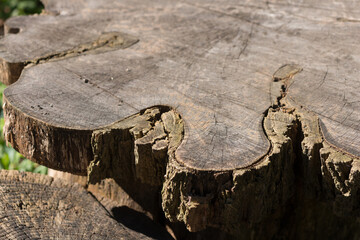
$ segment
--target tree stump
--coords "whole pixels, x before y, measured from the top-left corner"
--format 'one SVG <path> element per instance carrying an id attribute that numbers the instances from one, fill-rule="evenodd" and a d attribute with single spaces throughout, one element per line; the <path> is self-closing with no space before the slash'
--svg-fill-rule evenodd
<path id="1" fill-rule="evenodd" d="M 6 171 L 2 170 L 0 173 L 0 217 L 1 221 L 0 228 L 0 239 L 160 239 L 161 234 L 157 233 L 157 238 L 152 238 L 128 228 L 115 220 L 104 207 L 95 198 L 79 185 L 72 185 L 52 177 L 30 173 L 20 173 L 16 171 Z M 130 215 L 122 217 L 129 219 Z M 162 239 L 172 239 L 170 237 Z"/>
<path id="2" fill-rule="evenodd" d="M 241 3 L 232 0 L 204 1 L 170 1 L 160 0 L 148 2 L 137 0 L 102 1 L 88 0 L 79 2 L 71 0 L 61 1 L 47 0 L 43 15 L 12 18 L 5 23 L 5 37 L 0 40 L 0 77 L 4 83 L 11 84 L 4 92 L 5 135 L 8 142 L 29 159 L 61 171 L 86 176 L 89 184 L 99 184 L 110 178 L 145 210 L 160 219 L 164 215 L 169 222 L 184 224 L 191 233 L 212 230 L 240 239 L 265 239 L 276 237 L 305 239 L 359 237 L 360 197 L 359 159 L 360 155 L 360 80 L 358 82 L 360 51 L 356 40 L 360 37 L 359 2 L 343 1 L 340 5 L 328 0 L 294 2 L 290 1 L 256 1 Z"/>

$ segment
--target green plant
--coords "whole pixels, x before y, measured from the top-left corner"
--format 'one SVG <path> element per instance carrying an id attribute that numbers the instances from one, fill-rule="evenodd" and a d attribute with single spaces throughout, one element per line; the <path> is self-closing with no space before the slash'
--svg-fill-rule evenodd
<path id="1" fill-rule="evenodd" d="M 4 20 L 10 17 L 15 16 L 32 14 L 39 13 L 42 11 L 43 7 L 42 3 L 38 0 L 0 0 L 0 19 Z"/>

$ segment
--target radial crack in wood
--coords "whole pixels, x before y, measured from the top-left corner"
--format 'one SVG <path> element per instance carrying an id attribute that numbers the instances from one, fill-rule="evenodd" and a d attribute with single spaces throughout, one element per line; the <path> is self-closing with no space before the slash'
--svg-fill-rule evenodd
<path id="1" fill-rule="evenodd" d="M 293 237 L 309 230 L 319 239 L 334 236 L 341 238 L 357 237 L 357 191 L 359 184 L 357 164 L 360 156 L 359 119 L 360 115 L 357 70 L 359 55 L 356 40 L 360 31 L 356 19 L 357 2 L 344 1 L 342 5 L 337 7 L 330 1 L 306 1 L 296 4 L 285 1 L 270 2 L 256 1 L 242 5 L 233 0 L 178 2 L 160 0 L 151 2 L 122 0 L 114 2 L 90 0 L 69 4 L 48 0 L 45 5 L 48 10 L 56 15 L 30 17 L 26 23 L 19 18 L 8 21 L 9 27 L 21 30 L 16 34 L 8 34 L 0 42 L 5 48 L 0 53 L 1 58 L 37 59 L 45 54 L 18 50 L 31 48 L 37 39 L 49 54 L 55 54 L 63 49 L 75 49 L 82 44 L 79 38 L 96 39 L 102 32 L 122 32 L 140 38 L 138 43 L 126 49 L 73 57 L 25 68 L 18 82 L 9 87 L 4 93 L 7 140 L 29 158 L 57 169 L 85 175 L 88 168 L 90 182 L 101 182 L 109 176 L 148 209 L 160 203 L 167 218 L 174 222 L 183 222 L 190 231 L 199 231 L 215 227 L 240 238 L 249 238 L 254 231 L 264 236 Z M 306 218 L 314 220 L 314 227 L 321 221 L 328 220 L 327 226 L 308 230 Z M 148 204 L 133 187 L 145 188 L 152 197 Z M 346 219 L 345 205 L 352 209 L 352 216 Z M 339 204 L 340 210 L 334 210 L 333 204 Z M 294 213 L 302 210 L 301 218 Z M 161 197 L 155 196 L 162 189 Z"/>
<path id="2" fill-rule="evenodd" d="M 37 28 L 41 29 L 43 24 L 50 30 L 58 31 L 57 27 L 61 24 L 64 31 L 72 25 L 72 21 L 77 21 L 73 19 L 66 22 L 60 22 L 52 16 L 33 16 L 31 17 L 22 17 L 12 18 L 5 23 L 5 35 L 7 36 L 0 45 L 0 52 L 4 53 L 0 57 L 0 80 L 7 85 L 9 85 L 17 81 L 23 69 L 28 65 L 35 65 L 40 63 L 62 59 L 77 56 L 83 54 L 93 54 L 127 48 L 136 43 L 138 39 L 130 35 L 120 32 L 105 32 L 97 31 L 85 32 L 81 35 L 75 33 L 70 37 L 65 34 L 57 35 L 52 35 L 48 32 L 43 34 L 48 34 L 65 44 L 59 45 L 54 45 L 44 41 L 25 43 L 26 46 L 22 46 L 22 38 L 35 40 L 34 34 L 39 34 Z M 19 37 L 14 35 L 13 29 L 18 29 Z M 18 48 L 24 47 L 20 53 Z M 45 20 L 44 22 L 40 20 Z"/>
<path id="3" fill-rule="evenodd" d="M 130 32 L 139 37 L 140 42 L 127 49 L 94 55 L 80 56 L 26 68 L 18 82 L 5 91 L 8 106 L 22 111 L 41 125 L 47 123 L 55 128 L 73 129 L 93 131 L 137 113 L 142 109 L 158 105 L 167 105 L 177 110 L 185 121 L 185 136 L 182 144 L 177 151 L 178 160 L 187 166 L 199 169 L 231 169 L 248 166 L 262 157 L 269 150 L 269 143 L 262 130 L 261 124 L 263 115 L 269 104 L 268 93 L 263 82 L 272 80 L 265 75 L 251 76 L 252 70 L 245 66 L 241 67 L 242 61 L 234 62 L 243 76 L 249 76 L 247 82 L 240 81 L 236 75 L 224 76 L 218 60 L 233 52 L 232 45 L 242 39 L 245 48 L 252 25 L 236 23 L 229 25 L 227 20 L 218 16 L 214 18 L 212 13 L 183 4 L 175 5 L 160 1 L 155 5 L 165 7 L 166 11 L 158 12 L 151 6 L 146 4 L 135 10 L 139 14 L 155 17 L 157 23 L 135 20 L 136 13 L 127 12 L 135 5 L 117 2 L 114 11 L 105 16 L 100 11 L 96 13 L 91 9 L 81 11 L 83 15 L 45 16 L 32 17 L 18 34 L 5 36 L 3 44 L 7 46 L 14 44 L 18 47 L 24 47 L 31 43 L 25 39 L 36 39 L 31 28 L 41 24 L 37 31 L 42 32 L 46 29 L 53 29 L 57 21 L 65 21 L 57 31 L 66 33 L 65 26 L 76 21 L 78 31 L 72 44 L 79 43 L 78 37 L 89 29 L 89 24 L 96 15 L 98 23 L 90 27 L 96 32 L 104 31 L 101 24 L 108 26 L 112 23 L 111 32 Z M 55 42 L 46 49 L 54 54 L 64 47 L 65 34 L 54 34 L 55 40 L 48 32 L 37 38 L 44 42 Z M 216 82 L 221 75 L 227 82 L 221 89 L 221 98 L 218 98 Z M 55 84 L 56 91 L 49 100 L 49 86 Z M 5 59 L 16 54 L 7 50 L 1 56 Z M 194 19 L 202 15 L 200 23 L 192 29 Z M 12 41 L 15 37 L 23 39 L 21 43 Z M 169 29 L 183 29 L 169 34 Z M 226 85 L 237 86 L 230 91 Z M 38 56 L 31 56 L 30 59 L 37 59 L 45 54 Z M 216 69 L 216 73 L 212 76 L 210 69 Z M 53 80 L 47 76 L 61 76 Z M 201 82 L 192 80 L 198 78 L 205 79 Z M 257 100 L 254 106 L 252 99 L 256 96 Z M 86 156 L 82 161 L 89 163 Z M 79 172 L 79 166 L 72 171 Z M 31 83 L 26 80 L 31 75 Z M 15 87 L 24 84 L 28 87 Z M 14 105 L 19 99 L 22 103 Z M 150 26 L 159 26 L 157 30 Z M 209 55 L 205 53 L 213 48 Z M 226 52 L 219 52 L 224 47 Z M 70 171 L 71 167 L 62 170 Z M 92 38 L 84 35 L 87 40 Z M 43 77 L 38 77 L 39 71 Z M 60 89 L 66 86 L 72 88 Z M 94 96 L 91 101 L 88 96 Z M 135 90 L 139 93 L 132 94 Z M 168 18 L 172 20 L 162 21 Z"/>
<path id="4" fill-rule="evenodd" d="M 354 91 L 336 102 L 332 101 L 332 106 L 337 106 L 344 114 L 324 115 L 325 106 L 318 105 L 314 94 L 298 95 L 312 88 L 310 84 L 318 72 L 326 76 L 324 83 L 319 85 L 325 91 L 320 91 L 323 104 L 331 93 L 328 78 L 334 79 L 350 73 L 347 69 L 323 68 L 331 65 L 340 59 L 332 45 L 320 35 L 318 42 L 313 42 L 310 37 L 316 36 L 327 29 L 334 33 L 341 33 L 341 27 L 344 22 L 326 23 L 314 28 L 296 29 L 297 24 L 309 25 L 311 20 L 285 14 L 292 11 L 285 5 L 271 5 L 282 18 L 293 20 L 283 28 L 276 30 L 285 20 L 274 19 L 262 2 L 258 2 L 254 18 L 245 19 L 253 6 L 236 6 L 230 14 L 223 15 L 223 7 L 233 5 L 233 1 L 223 1 L 220 7 L 215 3 L 204 4 L 200 0 L 192 4 L 186 3 L 173 4 L 159 0 L 151 5 L 124 1 L 116 2 L 111 9 L 89 0 L 73 9 L 60 4 L 64 13 L 56 16 L 45 15 L 28 17 L 26 22 L 21 18 L 15 18 L 5 23 L 10 27 L 17 27 L 21 31 L 16 34 L 9 34 L 1 40 L 5 48 L 0 55 L 5 59 L 23 59 L 32 60 L 79 48 L 84 41 L 94 42 L 104 32 L 129 32 L 138 37 L 140 42 L 127 51 L 114 51 L 89 57 L 85 56 L 27 69 L 24 73 L 24 81 L 19 82 L 16 88 L 21 89 L 21 95 L 14 87 L 5 94 L 14 106 L 35 119 L 62 127 L 94 129 L 107 125 L 154 105 L 167 105 L 177 108 L 185 122 L 187 128 L 183 143 L 177 151 L 178 160 L 190 167 L 206 170 L 232 169 L 250 166 L 268 152 L 269 144 L 262 131 L 261 125 L 263 114 L 271 104 L 268 97 L 272 78 L 268 77 L 277 67 L 278 62 L 295 62 L 305 69 L 301 74 L 303 80 L 295 81 L 289 90 L 291 96 L 297 99 L 299 103 L 318 113 L 327 130 L 325 136 L 329 142 L 358 156 L 357 127 L 358 110 L 356 103 L 358 96 Z M 37 111 L 31 103 L 44 99 L 57 107 L 42 112 Z M 58 94 L 51 94 L 52 100 L 48 99 L 49 88 L 57 81 L 38 76 L 38 74 L 49 76 L 61 76 L 60 84 L 53 88 Z M 332 38 L 343 42 L 343 46 L 351 46 L 353 37 L 343 38 L 341 34 L 333 34 Z M 73 91 L 61 85 L 73 85 L 77 78 L 88 84 L 89 88 L 77 84 Z M 297 50 L 304 45 L 310 45 L 308 54 L 300 55 Z M 333 129 L 353 129 L 354 134 L 347 135 Z M 34 38 L 40 41 L 39 51 L 32 51 Z M 98 96 L 90 102 L 87 97 L 79 99 L 85 92 L 89 96 Z M 78 31 L 67 33 L 75 21 Z M 129 95 L 135 88 L 141 95 Z M 49 7 L 53 8 L 58 5 L 48 0 Z M 323 54 L 314 54 L 315 49 L 322 49 Z M 344 58 L 350 65 L 355 63 L 352 59 Z M 261 59 L 267 59 L 267 63 L 260 66 Z M 139 14 L 146 16 L 144 21 L 138 18 Z M 240 17 L 234 13 L 239 11 L 245 14 Z M 112 100 L 107 100 L 106 107 L 102 102 L 111 96 Z M 319 65 L 310 65 L 309 62 L 319 62 Z M 345 25 L 355 29 L 358 25 Z M 268 41 L 279 36 L 278 41 Z M 340 84 L 337 89 L 347 88 Z M 19 52 L 19 48 L 30 50 Z M 22 99 L 24 95 L 34 97 Z M 55 31 L 59 34 L 52 34 L 48 31 Z M 225 83 L 219 85 L 219 78 Z M 305 15 L 311 15 L 310 9 Z M 78 102 L 78 106 L 69 103 Z"/>

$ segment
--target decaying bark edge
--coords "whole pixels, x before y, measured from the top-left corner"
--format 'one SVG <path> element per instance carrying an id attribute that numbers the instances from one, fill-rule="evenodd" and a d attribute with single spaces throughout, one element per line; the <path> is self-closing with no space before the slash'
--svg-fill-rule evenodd
<path id="1" fill-rule="evenodd" d="M 328 226 L 335 229 L 341 220 L 346 218 L 351 226 L 356 226 L 356 221 L 360 215 L 359 197 L 360 177 L 359 160 L 328 145 L 322 136 L 318 118 L 287 96 L 286 88 L 291 81 L 292 76 L 301 70 L 297 65 L 285 65 L 274 74 L 274 83 L 271 90 L 272 104 L 264 119 L 264 129 L 272 146 L 268 155 L 249 168 L 229 171 L 201 171 L 187 168 L 179 163 L 176 159 L 175 151 L 180 144 L 184 134 L 184 126 L 180 115 L 170 107 L 158 106 L 147 109 L 138 114 L 102 129 L 84 132 L 83 140 L 72 140 L 77 134 L 48 126 L 44 123 L 40 126 L 35 120 L 9 105 L 6 100 L 4 105 L 6 120 L 5 128 L 6 140 L 30 159 L 49 161 L 41 163 L 56 169 L 67 170 L 83 175 L 87 172 L 89 184 L 96 184 L 107 178 L 111 178 L 128 192 L 138 183 L 156 193 L 161 191 L 161 195 L 150 204 L 157 205 L 160 201 L 166 217 L 170 221 L 184 223 L 189 230 L 195 232 L 211 227 L 218 228 L 242 239 L 247 239 L 254 231 L 263 236 L 286 235 L 298 234 L 299 230 L 289 227 L 285 231 L 283 222 L 294 220 L 298 229 L 305 228 L 305 220 L 297 219 L 291 214 L 303 205 L 310 209 L 306 211 L 319 212 L 317 217 L 324 217 L 324 209 L 331 209 L 326 214 L 334 221 Z M 69 155 L 61 161 L 53 159 L 54 148 L 63 150 L 54 157 Z M 86 159 L 81 166 L 76 166 L 75 158 Z M 69 139 L 69 142 L 61 143 L 55 139 Z M 136 199 L 141 206 L 147 199 Z M 55 162 L 63 163 L 62 166 L 51 166 Z M 80 150 L 82 156 L 72 156 Z M 348 230 L 339 234 L 349 234 Z"/>

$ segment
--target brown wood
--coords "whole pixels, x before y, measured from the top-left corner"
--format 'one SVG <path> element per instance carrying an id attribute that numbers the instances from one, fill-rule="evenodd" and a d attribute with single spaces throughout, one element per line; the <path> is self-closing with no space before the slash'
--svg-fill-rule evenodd
<path id="1" fill-rule="evenodd" d="M 91 195 L 83 189 L 80 185 L 67 183 L 63 181 L 42 175 L 29 173 L 20 173 L 16 171 L 6 171 L 2 170 L 0 173 L 0 239 L 111 239 L 154 239 L 124 226 L 111 217 L 108 211 Z M 122 220 L 126 219 L 126 216 L 122 216 Z"/>
<path id="2" fill-rule="evenodd" d="M 356 73 L 351 66 L 356 66 L 356 50 L 350 46 L 356 44 L 358 23 L 325 15 L 329 10 L 318 10 L 317 17 L 326 19 L 314 26 L 314 20 L 305 18 L 312 16 L 314 9 L 302 11 L 300 16 L 295 16 L 290 13 L 302 10 L 304 6 L 292 7 L 279 3 L 269 3 L 269 10 L 265 12 L 266 5 L 260 2 L 253 6 L 238 6 L 231 1 L 207 4 L 199 2 L 192 3 L 182 2 L 176 4 L 169 2 L 140 3 L 121 1 L 113 5 L 110 11 L 106 4 L 100 6 L 90 1 L 82 6 L 63 5 L 58 16 L 48 15 L 14 18 L 6 23 L 6 32 L 16 28 L 21 29 L 19 34 L 9 34 L 2 42 L 3 69 L 8 69 L 9 78 L 20 75 L 17 69 L 24 65 L 85 53 L 84 56 L 40 65 L 27 69 L 18 84 L 5 92 L 6 99 L 9 104 L 32 118 L 40 127 L 45 123 L 55 129 L 74 129 L 80 135 L 119 120 L 154 105 L 166 105 L 175 108 L 185 120 L 186 127 L 184 140 L 177 152 L 177 160 L 192 168 L 215 170 L 241 168 L 251 165 L 268 152 L 269 144 L 263 133 L 261 124 L 264 112 L 269 108 L 269 87 L 272 80 L 271 76 L 281 64 L 296 63 L 304 69 L 289 91 L 300 104 L 319 114 L 327 141 L 359 157 L 359 115 Z M 299 48 L 307 48 L 307 54 L 299 54 Z M 112 51 L 117 48 L 132 46 L 124 50 Z M 353 6 L 346 2 L 344 11 Z M 271 17 L 274 10 L 280 17 Z M 109 52 L 96 55 L 86 53 Z M 48 1 L 52 10 L 55 3 Z M 338 65 L 349 66 L 343 68 L 333 67 Z M 317 94 L 310 93 L 318 87 Z M 82 155 L 89 155 L 87 148 Z M 90 156 L 81 159 L 90 161 Z M 114 45 L 110 41 L 121 42 Z M 346 83 L 338 83 L 346 78 Z M 141 41 L 135 44 L 137 38 Z M 329 113 L 323 112 L 332 109 Z"/>
<path id="3" fill-rule="evenodd" d="M 7 102 L 12 106 L 16 101 L 16 108 L 33 119 L 38 127 L 49 127 L 62 132 L 66 129 L 75 130 L 79 136 L 127 117 L 151 106 L 163 105 L 175 108 L 185 120 L 185 136 L 182 145 L 177 151 L 177 159 L 190 167 L 201 169 L 231 169 L 248 166 L 266 154 L 269 148 L 269 143 L 262 130 L 263 114 L 269 106 L 268 86 L 272 80 L 269 75 L 258 73 L 253 76 L 254 69 L 241 59 L 233 61 L 246 45 L 246 40 L 253 29 L 252 24 L 233 21 L 229 25 L 229 19 L 183 3 L 176 5 L 169 2 L 140 3 L 132 2 L 119 2 L 112 7 L 113 11 L 104 15 L 101 9 L 84 8 L 79 14 L 70 14 L 62 16 L 41 16 L 28 18 L 17 35 L 10 35 L 2 42 L 6 52 L 1 55 L 7 64 L 25 64 L 53 58 L 60 52 L 64 55 L 89 43 L 94 42 L 105 32 L 116 32 L 121 36 L 127 33 L 140 41 L 129 48 L 95 55 L 89 54 L 27 68 L 17 84 L 19 89 L 9 88 L 5 94 Z M 7 22 L 8 28 L 20 27 L 21 18 L 16 18 Z M 73 139 L 82 142 L 81 148 L 88 147 L 81 155 L 87 156 L 90 150 L 90 144 L 83 144 L 84 139 Z M 222 73 L 223 65 L 234 73 Z M 82 161 L 91 160 L 90 156 L 84 157 Z M 76 171 L 76 167 L 72 167 L 66 171 Z M 238 80 L 241 75 L 246 81 Z M 55 149 L 47 155 L 54 155 Z M 53 80 L 47 76 L 57 76 Z M 75 21 L 77 27 L 73 28 Z M 96 51 L 92 49 L 86 52 Z"/>
<path id="4" fill-rule="evenodd" d="M 265 236 L 296 236 L 302 228 L 313 233 L 314 238 L 325 238 L 336 233 L 339 238 L 356 237 L 356 220 L 358 216 L 358 163 L 360 155 L 360 118 L 359 51 L 357 40 L 360 36 L 359 3 L 355 1 L 343 1 L 339 4 L 326 0 L 294 2 L 284 1 L 255 1 L 240 3 L 234 0 L 203 1 L 174 1 L 110 0 L 64 1 L 47 0 L 45 15 L 12 18 L 5 23 L 5 37 L 0 40 L 0 76 L 5 83 L 12 84 L 4 92 L 5 132 L 7 141 L 28 158 L 55 169 L 88 176 L 88 182 L 95 184 L 109 177 L 141 205 L 151 204 L 155 210 L 161 204 L 166 218 L 172 222 L 183 222 L 189 230 L 196 232 L 213 227 L 234 235 L 250 238 L 252 232 L 258 232 Z M 316 227 L 322 219 L 330 219 L 327 227 L 308 230 L 305 220 L 292 217 L 303 206 L 307 206 Z M 282 223 L 296 221 L 298 228 L 286 226 Z M 152 200 L 147 202 L 143 192 L 150 193 Z M 333 207 L 338 204 L 343 206 L 339 212 Z M 312 205 L 308 202 L 317 200 L 322 203 Z M 343 220 L 347 227 L 340 226 Z"/>

